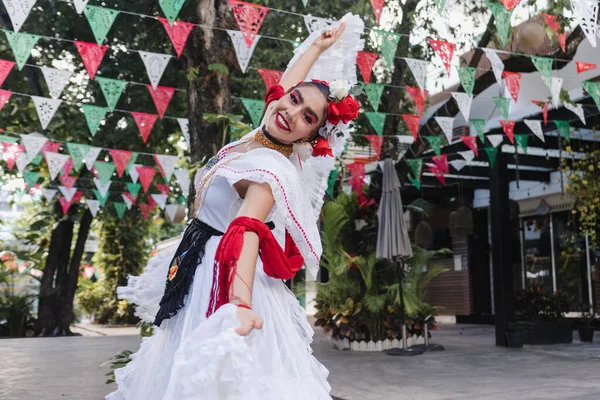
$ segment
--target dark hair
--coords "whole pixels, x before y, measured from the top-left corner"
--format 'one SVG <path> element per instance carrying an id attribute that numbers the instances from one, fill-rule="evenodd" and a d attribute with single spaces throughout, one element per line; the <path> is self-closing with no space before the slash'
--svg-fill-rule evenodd
<path id="1" fill-rule="evenodd" d="M 328 102 L 330 93 L 329 87 L 323 83 L 319 82 L 308 81 L 306 82 L 302 82 L 295 87 L 302 87 L 311 86 L 317 88 L 325 98 L 326 102 Z M 309 141 L 315 140 L 318 136 L 318 132 L 321 127 L 325 126 L 327 119 L 327 114 L 319 127 L 317 127 L 315 134 L 309 137 Z"/>

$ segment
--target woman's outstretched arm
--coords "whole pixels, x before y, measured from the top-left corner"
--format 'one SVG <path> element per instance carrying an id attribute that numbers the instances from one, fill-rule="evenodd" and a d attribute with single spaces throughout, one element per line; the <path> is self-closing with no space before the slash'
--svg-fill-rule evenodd
<path id="1" fill-rule="evenodd" d="M 284 75 L 280 81 L 280 85 L 284 88 L 285 92 L 294 85 L 306 79 L 308 73 L 319 56 L 336 42 L 343 32 L 346 26 L 344 22 L 338 28 L 329 30 L 323 33 L 313 44 Z"/>

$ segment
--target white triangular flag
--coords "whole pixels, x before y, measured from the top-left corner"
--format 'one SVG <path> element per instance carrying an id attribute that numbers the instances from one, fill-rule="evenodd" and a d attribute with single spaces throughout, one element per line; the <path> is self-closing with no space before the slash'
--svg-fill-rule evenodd
<path id="1" fill-rule="evenodd" d="M 324 18 L 320 17 L 316 17 L 308 15 L 303 15 L 305 25 L 310 34 L 316 31 L 320 31 L 332 25 L 333 22 Z"/>
<path id="2" fill-rule="evenodd" d="M 126 205 L 127 209 L 130 210 L 133 204 L 131 200 L 124 194 L 122 194 L 122 196 L 123 200 Z"/>
<path id="3" fill-rule="evenodd" d="M 37 0 L 3 0 L 3 3 L 6 9 L 13 26 L 13 31 L 18 32 L 27 18 L 32 8 L 35 4 Z"/>
<path id="4" fill-rule="evenodd" d="M 28 157 L 26 154 L 22 153 L 21 153 L 17 159 L 16 161 L 17 169 L 21 174 L 24 172 L 25 168 L 29 163 Z"/>
<path id="5" fill-rule="evenodd" d="M 21 134 L 21 143 L 24 147 L 27 154 L 27 158 L 28 162 L 32 161 L 42 149 L 45 144 L 48 140 L 45 136 L 39 133 L 35 132 L 30 134 Z"/>
<path id="6" fill-rule="evenodd" d="M 159 165 L 160 169 L 162 170 L 165 181 L 169 181 L 174 171 L 176 162 L 177 162 L 178 158 L 177 156 L 172 156 L 161 154 L 155 154 L 155 159 Z"/>
<path id="7" fill-rule="evenodd" d="M 404 58 L 412 73 L 419 87 L 422 91 L 426 90 L 426 86 L 425 81 L 426 79 L 429 62 L 421 60 L 409 58 Z"/>
<path id="8" fill-rule="evenodd" d="M 441 128 L 447 139 L 448 145 L 452 142 L 453 135 L 453 131 L 454 117 L 440 117 L 436 116 L 435 119 L 437 123 Z"/>
<path id="9" fill-rule="evenodd" d="M 599 4 L 597 0 L 571 0 L 571 7 L 575 17 L 585 35 L 592 46 L 592 47 L 596 47 L 596 35 L 598 27 L 597 27 Z"/>
<path id="10" fill-rule="evenodd" d="M 35 96 L 31 96 L 33 101 L 41 124 L 43 129 L 46 129 L 56 112 L 62 101 L 57 99 L 47 98 Z"/>
<path id="11" fill-rule="evenodd" d="M 174 172 L 177 181 L 181 188 L 184 195 L 187 196 L 189 195 L 189 191 L 190 181 L 189 171 L 186 169 L 176 169 Z"/>
<path id="12" fill-rule="evenodd" d="M 504 64 L 497 54 L 496 50 L 487 48 L 482 48 L 491 64 L 494 74 L 498 84 L 501 85 L 502 79 L 502 74 L 504 70 Z"/>
<path id="13" fill-rule="evenodd" d="M 137 169 L 138 166 L 142 166 L 144 165 L 136 164 L 131 164 L 128 170 L 128 171 L 133 183 L 137 183 L 139 176 Z"/>
<path id="14" fill-rule="evenodd" d="M 494 148 L 498 146 L 498 145 L 502 143 L 504 136 L 501 134 L 496 134 L 494 135 L 488 135 L 486 136 L 487 138 L 493 146 Z"/>
<path id="15" fill-rule="evenodd" d="M 95 217 L 100 207 L 100 200 L 86 199 L 86 203 L 92 215 Z"/>
<path id="16" fill-rule="evenodd" d="M 168 199 L 168 195 L 164 194 L 152 194 L 151 196 L 161 210 L 165 208 L 167 199 Z"/>
<path id="17" fill-rule="evenodd" d="M 475 155 L 474 151 L 470 150 L 466 151 L 459 151 L 458 154 L 462 156 L 465 160 L 468 163 L 472 161 L 475 157 Z"/>
<path id="18" fill-rule="evenodd" d="M 177 213 L 179 206 L 178 204 L 170 204 L 165 207 L 165 213 L 168 218 L 170 222 L 173 222 Z"/>
<path id="19" fill-rule="evenodd" d="M 554 106 L 557 107 L 559 106 L 561 102 L 560 98 L 560 94 L 563 82 L 563 78 L 553 76 L 552 79 L 552 85 L 551 89 L 552 101 Z"/>
<path id="20" fill-rule="evenodd" d="M 82 14 L 83 11 L 89 0 L 73 0 L 76 11 L 78 14 Z"/>
<path id="21" fill-rule="evenodd" d="M 91 171 L 96 161 L 99 154 L 102 150 L 102 148 L 98 147 L 90 147 L 89 151 L 87 153 L 84 158 L 84 161 L 87 169 Z"/>
<path id="22" fill-rule="evenodd" d="M 257 44 L 260 38 L 260 35 L 256 35 L 255 39 L 249 49 L 247 46 L 243 35 L 241 31 L 227 30 L 227 32 L 231 38 L 237 57 L 238 62 L 241 70 L 244 74 L 248 66 L 250 60 Z"/>
<path id="23" fill-rule="evenodd" d="M 452 96 L 456 101 L 460 111 L 463 115 L 467 123 L 469 120 L 470 113 L 473 96 L 469 94 L 461 92 L 451 92 Z"/>
<path id="24" fill-rule="evenodd" d="M 54 180 L 60 172 L 67 161 L 70 157 L 66 155 L 58 153 L 45 151 L 44 154 L 46 161 L 48 165 L 51 180 Z"/>
<path id="25" fill-rule="evenodd" d="M 55 189 L 42 189 L 42 192 L 44 196 L 47 200 L 49 202 L 53 199 L 57 192 L 57 190 Z"/>
<path id="26" fill-rule="evenodd" d="M 190 145 L 189 126 L 189 120 L 186 118 L 177 118 L 180 128 L 188 144 L 189 145 Z"/>
<path id="27" fill-rule="evenodd" d="M 106 197 L 112 182 L 113 181 L 109 180 L 103 183 L 98 179 L 93 177 L 93 181 L 98 191 L 104 199 L 104 197 Z"/>
<path id="28" fill-rule="evenodd" d="M 142 51 L 138 51 L 145 65 L 147 74 L 153 88 L 156 89 L 168 63 L 172 56 L 165 54 L 155 53 Z"/>
<path id="29" fill-rule="evenodd" d="M 537 137 L 545 143 L 545 139 L 542 126 L 542 121 L 538 120 L 534 120 L 524 119 L 524 123 L 529 127 L 536 137 Z"/>
<path id="30" fill-rule="evenodd" d="M 578 104 L 572 105 L 574 104 L 568 102 L 564 104 L 565 108 L 571 111 L 577 115 L 585 126 L 586 123 L 585 114 L 582 104 Z"/>
<path id="31" fill-rule="evenodd" d="M 68 188 L 64 186 L 59 186 L 58 188 L 67 201 L 70 202 L 77 191 L 77 188 L 74 187 Z"/>
<path id="32" fill-rule="evenodd" d="M 467 161 L 456 159 L 458 160 L 453 160 L 449 161 L 449 164 L 453 166 L 457 171 L 459 171 L 464 168 L 467 164 Z"/>
<path id="33" fill-rule="evenodd" d="M 47 67 L 41 67 L 42 72 L 49 90 L 50 96 L 55 99 L 58 99 L 61 95 L 65 87 L 69 82 L 70 78 L 73 74 L 71 71 L 58 69 Z"/>

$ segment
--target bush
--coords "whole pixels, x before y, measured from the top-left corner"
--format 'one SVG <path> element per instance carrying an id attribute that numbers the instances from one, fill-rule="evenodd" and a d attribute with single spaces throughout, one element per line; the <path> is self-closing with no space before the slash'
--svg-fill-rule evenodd
<path id="1" fill-rule="evenodd" d="M 519 291 L 516 295 L 515 316 L 517 320 L 534 321 L 540 320 L 555 321 L 564 318 L 564 314 L 569 311 L 571 303 L 570 298 L 566 293 L 558 291 L 554 293 L 544 290 L 543 286 L 535 284 L 528 287 L 527 289 Z"/>
<path id="2" fill-rule="evenodd" d="M 93 319 L 95 315 L 99 312 L 103 303 L 104 291 L 103 284 L 99 281 L 94 281 L 81 277 L 79 278 L 78 289 L 76 295 L 76 300 L 88 318 Z"/>

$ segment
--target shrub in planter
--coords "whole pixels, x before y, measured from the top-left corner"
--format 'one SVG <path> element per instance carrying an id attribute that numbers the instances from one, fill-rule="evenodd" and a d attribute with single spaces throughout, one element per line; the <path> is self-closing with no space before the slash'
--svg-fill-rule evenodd
<path id="1" fill-rule="evenodd" d="M 588 312 L 584 312 L 580 320 L 581 324 L 578 329 L 579 339 L 583 342 L 592 342 L 594 334 L 594 329 L 592 325 L 595 320 L 594 315 Z"/>

